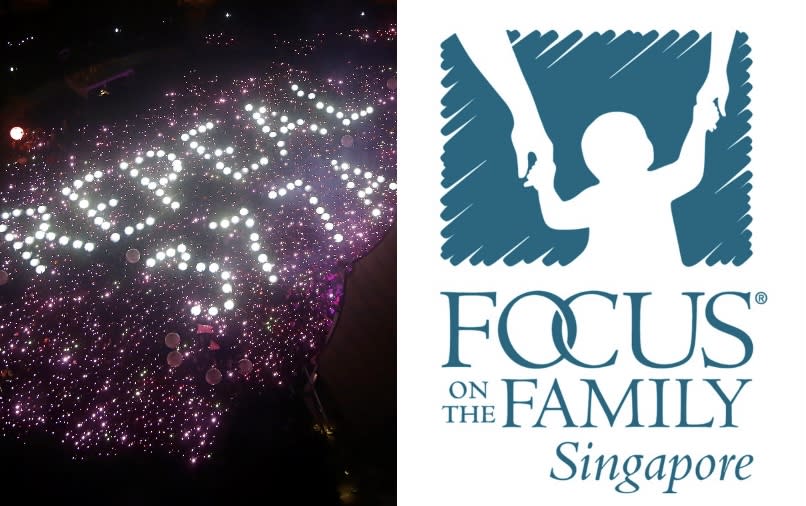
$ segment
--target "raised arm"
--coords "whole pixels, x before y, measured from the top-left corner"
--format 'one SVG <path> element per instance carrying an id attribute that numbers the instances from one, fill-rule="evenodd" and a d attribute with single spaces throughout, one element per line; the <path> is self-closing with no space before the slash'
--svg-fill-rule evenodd
<path id="1" fill-rule="evenodd" d="M 728 34 L 711 33 L 711 51 L 709 69 L 705 80 L 696 97 L 691 126 L 682 146 L 677 161 L 658 170 L 658 183 L 668 190 L 673 192 L 676 198 L 694 189 L 701 182 L 704 172 L 706 132 L 715 130 L 720 113 L 725 114 L 725 106 L 729 92 L 729 85 L 727 73 L 727 65 L 735 34 L 733 32 Z"/>
<path id="2" fill-rule="evenodd" d="M 490 35 L 474 32 L 459 35 L 460 40 L 468 55 L 478 69 L 508 106 L 512 114 L 514 122 L 512 138 L 517 160 L 518 179 L 526 178 L 529 166 L 529 152 L 535 153 L 539 166 L 546 162 L 553 161 L 553 146 L 545 131 L 536 105 L 506 33 L 502 31 L 498 33 L 491 32 Z"/>

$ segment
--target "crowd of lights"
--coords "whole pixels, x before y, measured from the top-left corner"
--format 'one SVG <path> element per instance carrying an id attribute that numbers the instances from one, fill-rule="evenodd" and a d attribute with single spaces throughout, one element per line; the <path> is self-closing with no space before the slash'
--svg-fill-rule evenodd
<path id="1" fill-rule="evenodd" d="M 8 164 L 0 192 L 0 410 L 0 433 L 23 438 L 34 431 L 47 431 L 76 450 L 76 455 L 109 455 L 126 448 L 184 454 L 191 462 L 210 457 L 217 429 L 240 389 L 284 385 L 312 357 L 330 330 L 341 302 L 345 268 L 373 248 L 394 221 L 396 198 L 395 105 L 394 68 L 388 65 L 339 65 L 338 78 L 279 63 L 249 78 L 230 80 L 189 72 L 184 85 L 165 93 L 162 102 L 114 124 L 84 125 L 77 130 L 83 140 L 67 153 L 48 146 L 47 135 L 35 134 L 30 143 L 37 150 Z"/>

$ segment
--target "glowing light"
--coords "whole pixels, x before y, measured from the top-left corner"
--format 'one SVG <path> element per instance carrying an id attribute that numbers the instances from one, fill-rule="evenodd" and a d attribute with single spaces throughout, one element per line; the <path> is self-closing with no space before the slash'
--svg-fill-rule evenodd
<path id="1" fill-rule="evenodd" d="M 13 140 L 17 141 L 21 140 L 24 135 L 25 132 L 24 132 L 23 128 L 19 127 L 20 126 L 16 126 L 10 129 L 10 136 Z"/>

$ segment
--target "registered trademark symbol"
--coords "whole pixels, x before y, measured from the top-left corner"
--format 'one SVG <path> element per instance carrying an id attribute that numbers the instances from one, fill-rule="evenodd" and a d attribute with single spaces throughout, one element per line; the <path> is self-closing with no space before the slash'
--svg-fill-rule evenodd
<path id="1" fill-rule="evenodd" d="M 765 292 L 761 291 L 755 294 L 755 300 L 757 304 L 766 304 L 767 300 L 768 300 L 768 296 Z"/>

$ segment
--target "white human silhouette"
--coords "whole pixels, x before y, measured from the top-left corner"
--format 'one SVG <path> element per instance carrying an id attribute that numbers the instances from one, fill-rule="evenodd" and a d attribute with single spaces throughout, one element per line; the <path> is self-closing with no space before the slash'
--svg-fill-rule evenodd
<path id="1" fill-rule="evenodd" d="M 599 181 L 570 200 L 564 201 L 557 195 L 554 184 L 556 170 L 553 144 L 546 133 L 537 107 L 506 35 L 496 38 L 469 34 L 461 37 L 463 46 L 476 66 L 508 106 L 514 118 L 512 140 L 517 159 L 517 174 L 525 186 L 536 189 L 545 222 L 550 228 L 561 230 L 589 228 L 588 246 L 582 256 L 589 258 L 604 254 L 629 260 L 642 257 L 652 259 L 652 263 L 679 262 L 680 256 L 671 209 L 672 201 L 694 189 L 703 178 L 706 131 L 714 131 L 728 94 L 727 63 L 734 37 L 711 37 L 711 54 L 708 74 L 696 97 L 691 126 L 676 161 L 652 171 L 648 171 L 654 160 L 654 149 L 639 118 L 626 112 L 610 112 L 597 117 L 587 128 L 582 137 L 581 146 L 586 165 Z M 535 154 L 538 161 L 529 169 L 529 153 Z"/>

